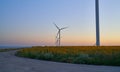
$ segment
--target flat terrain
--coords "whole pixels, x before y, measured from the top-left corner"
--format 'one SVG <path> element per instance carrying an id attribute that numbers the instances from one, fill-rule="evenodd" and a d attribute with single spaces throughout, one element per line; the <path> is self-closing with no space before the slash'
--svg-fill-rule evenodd
<path id="1" fill-rule="evenodd" d="M 14 53 L 17 51 L 10 51 L 8 52 L 0 52 L 0 72 L 120 72 L 120 67 L 112 66 L 100 66 L 90 65 L 74 64 L 61 63 L 53 62 L 45 61 L 30 59 L 18 57 L 14 56 Z"/>

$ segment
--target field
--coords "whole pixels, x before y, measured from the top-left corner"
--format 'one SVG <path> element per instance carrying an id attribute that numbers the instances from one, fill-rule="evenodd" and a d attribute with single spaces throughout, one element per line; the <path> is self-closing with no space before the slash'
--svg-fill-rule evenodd
<path id="1" fill-rule="evenodd" d="M 6 49 L 0 49 L 0 52 L 12 51 L 13 50 L 18 50 L 18 48 L 8 48 Z"/>
<path id="2" fill-rule="evenodd" d="M 63 62 L 68 63 L 83 64 L 101 65 L 119 66 L 120 66 L 120 46 L 102 46 L 98 47 L 94 46 L 64 46 L 58 47 L 52 46 L 38 47 L 40 46 L 36 47 L 38 46 L 30 48 L 25 48 L 18 51 L 17 50 L 16 56 L 25 57 L 35 59 L 46 60 L 50 61 Z"/>

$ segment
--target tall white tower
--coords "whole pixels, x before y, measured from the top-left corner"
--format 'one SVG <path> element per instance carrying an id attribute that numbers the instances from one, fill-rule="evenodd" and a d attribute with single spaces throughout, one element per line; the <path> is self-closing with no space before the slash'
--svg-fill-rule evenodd
<path id="1" fill-rule="evenodd" d="M 96 19 L 96 46 L 100 46 L 100 33 L 99 30 L 100 32 L 99 23 L 99 0 L 95 0 L 95 7 Z"/>

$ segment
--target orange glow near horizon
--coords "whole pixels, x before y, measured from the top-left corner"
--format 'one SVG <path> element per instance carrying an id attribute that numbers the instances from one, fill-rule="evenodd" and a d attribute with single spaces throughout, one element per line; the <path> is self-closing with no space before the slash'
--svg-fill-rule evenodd
<path id="1" fill-rule="evenodd" d="M 46 39 L 48 40 L 44 39 L 45 40 L 41 39 L 43 40 L 37 38 L 35 39 L 25 39 L 23 40 L 19 39 L 11 41 L 10 40 L 10 44 L 14 44 L 27 45 L 55 45 L 55 39 L 51 40 L 53 39 Z M 74 39 L 70 38 L 72 39 L 65 39 L 63 40 L 62 38 L 61 43 L 61 45 L 65 45 L 70 46 L 68 45 L 73 46 L 80 46 L 78 45 L 83 46 L 81 45 L 85 46 L 89 46 L 87 45 L 94 46 L 95 44 L 95 39 L 88 39 L 90 40 L 86 39 Z M 105 39 L 101 40 L 101 47 L 102 45 L 105 46 L 103 45 L 107 46 L 118 45 L 116 46 L 120 45 L 120 41 L 118 40 L 113 40 L 115 39 L 110 40 L 106 40 Z"/>
<path id="2" fill-rule="evenodd" d="M 31 45 L 55 45 L 55 39 L 53 36 L 52 38 L 50 37 L 45 38 L 47 37 L 42 37 L 40 40 L 39 36 L 35 38 L 27 37 L 28 38 L 23 37 L 25 38 L 18 38 L 14 39 L 11 43 L 16 43 L 26 45 L 24 44 Z M 69 46 L 75 45 L 79 46 L 80 45 L 87 45 L 94 46 L 95 44 L 95 38 L 94 37 L 88 38 L 82 37 L 80 38 L 76 37 L 72 38 L 74 37 L 70 38 L 72 37 L 68 37 L 64 36 L 66 37 L 61 38 L 61 45 L 71 45 Z M 101 38 L 101 45 L 111 45 L 109 46 L 116 45 L 120 45 L 120 40 L 118 39 L 117 41 L 117 38 L 113 39 L 114 38 L 110 39 L 112 38 Z"/>

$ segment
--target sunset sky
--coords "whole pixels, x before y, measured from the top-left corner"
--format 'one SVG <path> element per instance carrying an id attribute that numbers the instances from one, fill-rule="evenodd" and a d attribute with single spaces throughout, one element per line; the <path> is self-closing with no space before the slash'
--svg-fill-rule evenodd
<path id="1" fill-rule="evenodd" d="M 65 27 L 67 26 L 68 28 L 62 31 L 61 34 L 62 35 L 61 44 L 64 45 L 90 45 L 92 46 L 95 45 L 95 38 L 96 40 L 95 34 L 96 36 L 95 29 L 95 0 L 0 0 L 0 46 L 6 45 L 9 46 L 21 46 L 45 45 L 55 45 L 55 37 L 57 33 L 57 30 L 53 23 L 54 22 L 60 27 Z M 99 0 L 100 2 L 100 35 L 101 45 L 120 45 L 120 0 Z"/>

